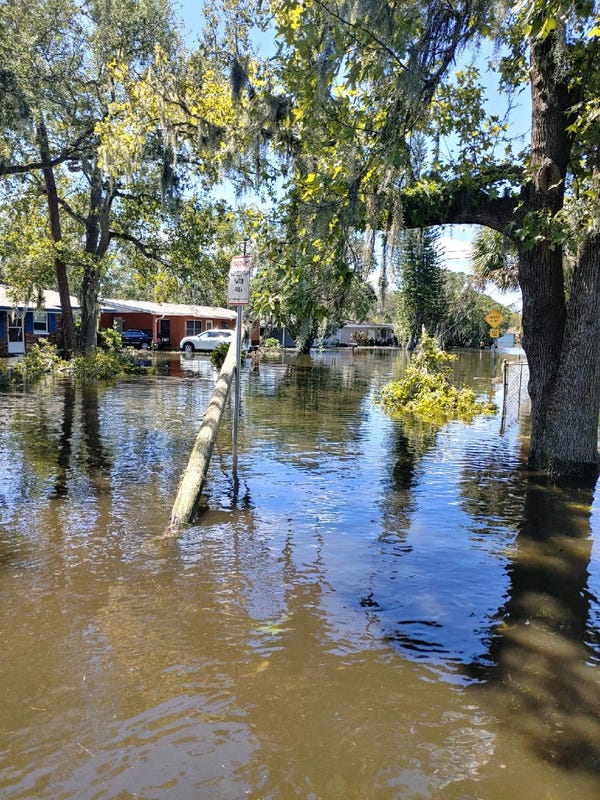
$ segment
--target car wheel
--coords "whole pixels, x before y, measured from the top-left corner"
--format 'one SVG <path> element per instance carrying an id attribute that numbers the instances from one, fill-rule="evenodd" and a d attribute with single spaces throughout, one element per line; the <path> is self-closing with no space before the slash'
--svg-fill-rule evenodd
<path id="1" fill-rule="evenodd" d="M 194 352 L 194 347 L 192 343 L 190 342 L 186 342 L 183 348 L 186 353 L 190 353 Z"/>

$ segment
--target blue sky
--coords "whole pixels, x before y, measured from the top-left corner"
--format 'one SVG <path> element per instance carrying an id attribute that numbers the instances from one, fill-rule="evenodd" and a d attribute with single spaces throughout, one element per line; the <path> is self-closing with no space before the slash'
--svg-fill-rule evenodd
<path id="1" fill-rule="evenodd" d="M 175 0 L 174 5 L 175 9 L 183 23 L 187 34 L 186 38 L 191 45 L 197 33 L 201 26 L 202 11 L 203 3 L 198 0 Z"/>

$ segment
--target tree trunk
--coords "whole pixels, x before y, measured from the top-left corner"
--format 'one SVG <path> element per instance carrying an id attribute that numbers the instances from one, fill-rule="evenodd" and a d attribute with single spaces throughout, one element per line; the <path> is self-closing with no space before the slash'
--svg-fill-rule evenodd
<path id="1" fill-rule="evenodd" d="M 580 253 L 573 280 L 562 349 L 548 401 L 543 404 L 545 409 L 545 425 L 532 440 L 531 465 L 556 476 L 568 477 L 572 476 L 595 477 L 598 473 L 598 425 L 600 411 L 600 234 L 587 240 Z"/>
<path id="2" fill-rule="evenodd" d="M 309 355 L 315 339 L 310 338 L 306 338 L 299 343 L 298 350 L 298 354 L 305 355 Z"/>
<path id="3" fill-rule="evenodd" d="M 299 354 L 309 354 L 318 333 L 318 324 L 312 320 L 308 319 L 303 319 L 297 329 L 296 336 L 297 350 Z"/>
<path id="4" fill-rule="evenodd" d="M 553 241 L 550 225 L 556 225 L 556 216 L 563 206 L 565 186 L 571 142 L 568 130 L 567 112 L 574 100 L 567 88 L 564 68 L 556 61 L 560 43 L 558 33 L 552 33 L 542 40 L 536 39 L 531 42 L 531 71 L 532 123 L 530 168 L 531 178 L 522 191 L 525 210 L 524 223 L 533 227 L 520 248 L 519 279 L 523 300 L 523 346 L 527 355 L 530 373 L 529 391 L 532 405 L 529 463 L 531 468 L 547 470 L 557 474 L 569 473 L 582 469 L 587 472 L 596 461 L 596 456 L 584 469 L 580 449 L 566 446 L 566 439 L 575 438 L 572 424 L 564 416 L 577 406 L 582 415 L 592 414 L 592 407 L 596 407 L 595 430 L 598 425 L 597 402 L 591 396 L 589 409 L 587 399 L 574 397 L 572 393 L 581 383 L 584 353 L 587 345 L 577 340 L 578 318 L 587 314 L 586 306 L 594 307 L 596 291 L 580 276 L 582 296 L 573 296 L 567 320 L 563 274 L 563 249 Z M 584 429 L 578 431 L 578 439 L 590 428 L 587 421 Z M 573 401 L 563 408 L 558 405 L 569 400 Z M 579 355 L 568 353 L 575 346 Z M 566 423 L 561 433 L 557 426 Z M 586 364 L 591 356 L 585 353 Z"/>
<path id="5" fill-rule="evenodd" d="M 104 187 L 101 171 L 95 166 L 90 174 L 90 207 L 86 222 L 85 252 L 87 257 L 83 275 L 81 293 L 81 313 L 80 346 L 82 351 L 87 354 L 94 353 L 97 345 L 98 305 L 102 267 L 102 262 L 110 243 L 110 213 L 113 197 L 113 190 L 111 185 Z"/>
<path id="6" fill-rule="evenodd" d="M 51 163 L 49 143 L 45 124 L 42 119 L 37 126 L 37 135 L 48 204 L 51 235 L 56 246 L 62 242 L 62 235 L 58 197 L 54 173 Z M 54 261 L 57 283 L 61 306 L 62 324 L 65 353 L 69 356 L 77 349 L 74 318 L 71 303 L 66 263 L 60 255 L 57 248 Z"/>
<path id="7" fill-rule="evenodd" d="M 85 266 L 81 287 L 81 310 L 80 343 L 81 349 L 84 354 L 89 355 L 95 352 L 97 341 L 98 313 L 99 273 L 97 268 Z"/>
<path id="8" fill-rule="evenodd" d="M 566 313 L 562 283 L 562 253 L 550 251 L 547 246 L 540 245 L 521 254 L 519 268 L 523 304 L 522 311 L 523 347 L 527 355 L 530 377 L 528 389 L 531 400 L 531 440 L 529 461 L 532 468 L 539 468 L 538 457 L 539 444 L 543 438 L 547 415 L 563 343 L 564 329 Z"/>

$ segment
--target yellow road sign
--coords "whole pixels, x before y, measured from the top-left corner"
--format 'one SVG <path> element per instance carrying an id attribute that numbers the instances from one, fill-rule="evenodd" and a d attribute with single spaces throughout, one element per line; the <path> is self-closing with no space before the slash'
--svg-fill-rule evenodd
<path id="1" fill-rule="evenodd" d="M 485 321 L 493 328 L 497 328 L 500 323 L 504 320 L 504 316 L 498 311 L 494 309 L 488 313 L 485 317 Z"/>
<path id="2" fill-rule="evenodd" d="M 491 328 L 489 332 L 490 337 L 493 338 L 499 338 L 501 334 L 500 335 L 500 330 L 497 328 Z"/>

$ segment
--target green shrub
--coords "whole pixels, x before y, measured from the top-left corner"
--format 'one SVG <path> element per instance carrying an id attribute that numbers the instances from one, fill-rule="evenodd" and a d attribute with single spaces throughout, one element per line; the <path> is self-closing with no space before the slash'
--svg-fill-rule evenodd
<path id="1" fill-rule="evenodd" d="M 58 355 L 56 346 L 44 339 L 40 339 L 37 343 L 32 345 L 24 355 L 14 364 L 13 369 L 14 375 L 25 382 L 30 383 L 38 382 L 45 375 L 66 364 Z"/>
<path id="2" fill-rule="evenodd" d="M 99 380 L 109 380 L 117 377 L 124 372 L 119 355 L 113 352 L 109 352 L 99 349 L 92 355 L 77 355 L 71 360 L 74 375 L 76 379 L 82 382 L 91 382 Z"/>
<path id="3" fill-rule="evenodd" d="M 210 359 L 212 364 L 216 368 L 220 370 L 222 367 L 228 352 L 230 344 L 226 342 L 221 342 L 215 349 L 211 351 Z"/>
<path id="4" fill-rule="evenodd" d="M 105 381 L 114 379 L 125 374 L 147 374 L 155 371 L 155 368 L 146 366 L 144 358 L 135 350 L 131 348 L 125 348 L 121 350 L 105 350 L 100 348 L 92 355 L 77 355 L 71 361 L 74 377 L 81 382 Z"/>
<path id="5" fill-rule="evenodd" d="M 451 382 L 453 373 L 452 365 L 457 356 L 441 351 L 434 338 L 423 333 L 419 346 L 412 357 L 402 379 L 388 383 L 381 391 L 378 402 L 386 412 L 392 416 L 409 414 L 429 423 L 439 424 L 456 419 L 470 422 L 476 415 L 496 413 L 495 404 L 478 401 L 473 389 L 455 387 Z"/>
<path id="6" fill-rule="evenodd" d="M 9 387 L 11 382 L 9 372 L 7 367 L 4 363 L 0 363 L 0 389 L 4 389 Z"/>
<path id="7" fill-rule="evenodd" d="M 98 348 L 108 352 L 116 352 L 122 350 L 122 340 L 120 331 L 115 327 L 98 330 L 97 338 Z"/>
<path id="8" fill-rule="evenodd" d="M 277 349 L 281 348 L 281 344 L 277 338 L 270 337 L 262 342 L 261 347 L 267 349 Z"/>

